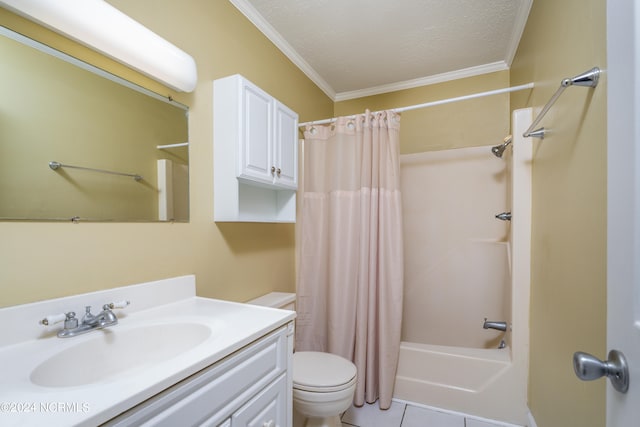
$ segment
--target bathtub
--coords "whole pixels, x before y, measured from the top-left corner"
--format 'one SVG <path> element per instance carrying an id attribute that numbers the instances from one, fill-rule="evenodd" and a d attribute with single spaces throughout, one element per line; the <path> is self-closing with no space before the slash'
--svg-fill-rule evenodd
<path id="1" fill-rule="evenodd" d="M 526 389 L 519 383 L 522 375 L 512 375 L 517 367 L 512 361 L 511 348 L 497 349 L 484 349 L 402 342 L 395 383 L 394 398 L 486 418 L 522 425 L 526 423 Z"/>
<path id="2" fill-rule="evenodd" d="M 401 347 L 399 368 L 397 374 L 401 386 L 398 392 L 404 387 L 418 383 L 426 391 L 432 390 L 437 397 L 446 394 L 449 390 L 460 391 L 472 394 L 485 390 L 498 380 L 511 366 L 510 349 L 482 349 L 432 345 L 406 342 L 402 342 Z"/>
<path id="3" fill-rule="evenodd" d="M 531 234 L 531 173 L 532 143 L 521 136 L 532 121 L 532 109 L 514 110 L 512 117 L 513 143 L 502 159 L 489 158 L 494 164 L 479 160 L 491 147 L 462 149 L 428 158 L 409 158 L 405 164 L 406 181 L 420 182 L 420 186 L 409 191 L 423 191 L 430 186 L 435 187 L 446 181 L 443 192 L 410 195 L 409 203 L 424 203 L 411 208 L 405 218 L 405 238 L 410 235 L 409 244 L 405 243 L 405 311 L 401 344 L 393 398 L 424 405 L 524 426 L 528 423 L 527 388 L 529 337 L 530 246 Z M 500 332 L 482 330 L 482 317 L 508 321 L 512 328 L 498 340 L 505 338 L 506 348 L 495 348 L 497 335 L 492 337 L 485 334 Z M 512 213 L 512 220 L 508 225 L 492 218 L 506 206 Z M 460 196 L 452 186 L 457 182 L 465 182 L 467 194 Z M 465 209 L 456 209 L 462 199 L 473 213 L 471 217 L 463 217 Z M 425 177 L 413 175 L 419 165 L 428 162 Z M 473 173 L 489 177 L 490 183 L 480 182 Z M 418 242 L 421 232 L 429 245 L 419 242 L 412 246 L 411 240 Z M 462 163 L 451 159 L 463 155 Z M 458 165 L 456 170 L 451 170 L 449 165 Z M 492 260 L 502 260 L 498 265 Z"/>

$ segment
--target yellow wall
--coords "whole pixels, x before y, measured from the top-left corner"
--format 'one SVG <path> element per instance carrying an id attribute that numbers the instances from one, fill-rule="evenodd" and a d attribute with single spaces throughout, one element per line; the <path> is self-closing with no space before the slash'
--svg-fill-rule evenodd
<path id="1" fill-rule="evenodd" d="M 402 113 L 401 142 L 401 154 L 457 148 L 479 146 L 500 143 L 510 130 L 509 97 L 508 93 L 410 111 Z M 335 116 L 349 115 L 364 112 L 366 108 L 372 111 L 414 105 L 481 92 L 509 87 L 509 71 L 503 71 L 400 91 L 339 102 L 335 106 Z"/>
<path id="2" fill-rule="evenodd" d="M 324 94 L 227 1 L 119 0 L 111 3 L 192 55 L 197 62 L 199 75 L 197 89 L 192 94 L 177 94 L 152 81 L 34 26 L 0 9 L 0 24 L 38 37 L 52 44 L 64 45 L 78 56 L 89 56 L 107 67 L 160 93 L 172 94 L 176 100 L 190 106 L 189 128 L 190 136 L 190 223 L 124 223 L 112 224 L 90 223 L 0 223 L 0 307 L 187 274 L 197 274 L 198 295 L 236 300 L 245 300 L 272 290 L 293 291 L 295 284 L 294 253 L 294 226 L 287 224 L 217 224 L 213 222 L 212 115 L 212 80 L 235 73 L 242 74 L 300 114 L 301 121 L 333 115 L 333 102 Z"/>
<path id="3" fill-rule="evenodd" d="M 605 381 L 581 382 L 574 375 L 571 363 L 573 351 L 582 350 L 604 357 L 606 352 L 606 73 L 596 89 L 568 88 L 541 123 L 553 132 L 541 142 L 534 142 L 533 197 L 530 366 L 529 405 L 539 426 L 600 427 L 605 425 Z M 569 77 L 596 66 L 606 69 L 605 0 L 535 0 L 511 72 L 512 85 L 535 81 L 536 87 L 531 98 L 520 95 L 512 96 L 512 109 L 527 106 L 542 107 L 558 87 L 562 78 Z"/>

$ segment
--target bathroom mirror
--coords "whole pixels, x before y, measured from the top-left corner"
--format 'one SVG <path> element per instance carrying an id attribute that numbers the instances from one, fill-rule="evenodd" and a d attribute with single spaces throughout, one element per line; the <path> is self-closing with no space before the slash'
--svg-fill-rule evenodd
<path id="1" fill-rule="evenodd" d="M 188 200 L 188 107 L 142 88 L 5 28 L 0 27 L 0 187 L 0 220 L 151 222 L 156 221 L 189 221 Z"/>

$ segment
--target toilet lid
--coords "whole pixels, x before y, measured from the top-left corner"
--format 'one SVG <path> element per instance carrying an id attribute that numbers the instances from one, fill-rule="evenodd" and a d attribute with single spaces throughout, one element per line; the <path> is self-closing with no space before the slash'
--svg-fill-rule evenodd
<path id="1" fill-rule="evenodd" d="M 326 392 L 340 390 L 348 387 L 354 383 L 357 371 L 355 365 L 348 360 L 334 354 L 319 352 L 296 352 L 293 356 L 293 387 L 301 390 Z"/>

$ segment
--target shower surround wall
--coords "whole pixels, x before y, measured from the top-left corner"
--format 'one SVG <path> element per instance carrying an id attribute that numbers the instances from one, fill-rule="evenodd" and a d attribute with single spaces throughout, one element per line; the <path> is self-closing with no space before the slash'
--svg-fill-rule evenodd
<path id="1" fill-rule="evenodd" d="M 405 296 L 402 341 L 394 394 L 395 398 L 526 426 L 528 412 L 526 402 L 529 329 L 528 325 L 529 305 L 531 215 L 531 142 L 521 136 L 533 119 L 531 109 L 515 110 L 512 116 L 513 144 L 506 150 L 502 159 L 492 156 L 490 146 L 406 155 L 401 157 L 405 251 Z M 485 317 L 514 325 L 505 333 L 481 328 Z M 512 211 L 512 222 L 504 222 L 493 217 L 503 211 Z M 496 348 L 502 338 L 508 344 L 502 349 Z"/>
<path id="2" fill-rule="evenodd" d="M 496 219 L 495 214 L 509 210 L 507 196 L 507 169 L 509 150 L 503 159 L 495 158 L 490 151 L 491 146 L 484 146 L 405 155 L 401 156 L 405 263 L 404 310 L 402 341 L 476 348 L 496 348 L 505 333 L 482 329 L 483 318 L 500 321 L 510 321 L 509 311 L 510 287 L 508 279 L 508 236 L 509 222 Z"/>

